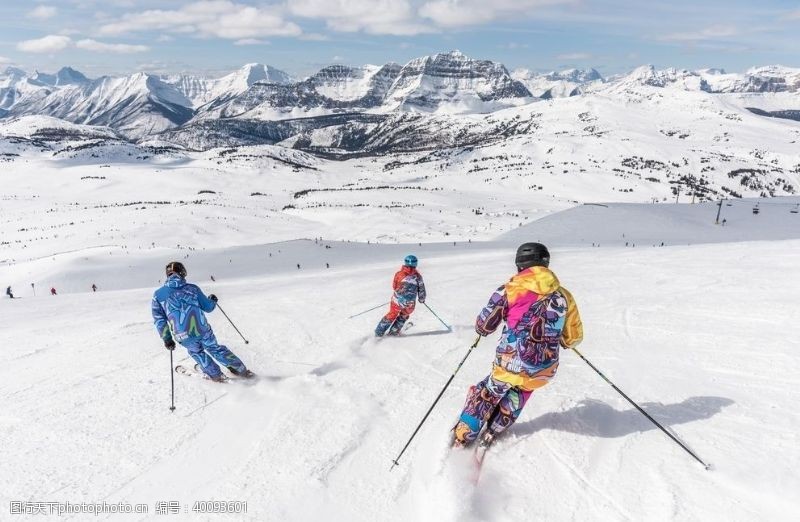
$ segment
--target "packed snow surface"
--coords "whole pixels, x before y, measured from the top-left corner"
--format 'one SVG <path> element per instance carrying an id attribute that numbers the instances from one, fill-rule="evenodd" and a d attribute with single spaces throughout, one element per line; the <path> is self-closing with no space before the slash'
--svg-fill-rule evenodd
<path id="1" fill-rule="evenodd" d="M 578 207 L 517 229 L 512 237 L 482 241 L 385 244 L 314 240 L 258 242 L 274 235 L 245 220 L 240 226 L 254 234 L 251 242 L 225 240 L 225 228 L 185 228 L 194 218 L 185 209 L 142 210 L 171 223 L 182 248 L 166 243 L 165 228 L 142 228 L 118 244 L 160 242 L 149 250 L 95 244 L 88 238 L 57 234 L 26 247 L 8 244 L 0 266 L 0 283 L 11 284 L 20 299 L 0 299 L 0 341 L 6 363 L 0 370 L 0 448 L 0 504 L 7 510 L 10 500 L 147 503 L 150 515 L 99 516 L 92 519 L 151 519 L 157 502 L 175 500 L 190 511 L 171 518 L 184 520 L 517 521 L 532 515 L 541 520 L 795 520 L 800 508 L 798 497 L 800 368 L 796 269 L 800 264 L 800 239 L 783 240 L 768 230 L 797 231 L 800 215 L 791 213 L 797 200 L 762 200 L 758 216 L 749 211 L 756 201 L 743 201 L 722 209 L 727 225 L 714 225 L 714 206 L 678 205 Z M 497 334 L 480 341 L 393 472 L 389 466 L 474 339 L 473 320 L 493 290 L 513 274 L 513 251 L 520 240 L 536 240 L 549 221 L 565 240 L 550 237 L 553 270 L 577 299 L 587 334 L 579 349 L 616 384 L 714 468 L 707 471 L 645 419 L 572 352 L 564 351 L 556 379 L 533 395 L 517 424 L 489 451 L 478 485 L 471 483 L 470 452 L 448 451 L 448 436 L 469 387 L 489 372 Z M 148 305 L 168 260 L 181 259 L 189 269 L 189 280 L 218 295 L 223 308 L 251 343 L 245 344 L 218 310 L 209 316 L 218 336 L 261 377 L 256 382 L 220 384 L 175 375 L 175 412 L 170 412 L 169 358 L 152 326 Z M 407 252 L 417 253 L 429 293 L 427 304 L 453 327 L 451 333 L 420 305 L 405 336 L 377 341 L 370 335 L 384 309 L 351 319 L 347 317 L 389 300 L 391 276 Z M 199 515 L 190 512 L 195 500 L 247 501 L 247 514 Z M 58 222 L 56 214 L 36 213 L 39 227 Z M 25 212 L 21 202 L 3 200 L 3 211 Z M 2 236 L 34 223 L 5 223 Z M 624 232 L 637 235 L 637 247 L 624 247 Z M 175 362 L 190 363 L 185 350 L 178 346 Z M 58 286 L 59 296 L 45 295 L 50 285 Z M 715 234 L 730 234 L 725 242 L 715 242 Z M 755 241 L 759 225 L 767 240 Z"/>

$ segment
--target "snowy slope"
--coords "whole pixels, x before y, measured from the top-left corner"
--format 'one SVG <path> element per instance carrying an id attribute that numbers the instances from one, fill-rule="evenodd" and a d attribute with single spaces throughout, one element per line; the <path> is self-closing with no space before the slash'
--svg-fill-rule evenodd
<path id="1" fill-rule="evenodd" d="M 44 116 L 25 116 L 17 118 L 10 118 L 0 123 L 0 137 L 12 137 L 43 138 L 46 134 L 49 141 L 67 142 L 71 140 L 92 138 L 97 139 L 119 139 L 118 135 L 112 130 L 106 127 L 81 125 L 71 123 L 61 119 Z"/>
<path id="2" fill-rule="evenodd" d="M 751 199 L 724 200 L 721 210 L 718 203 L 644 205 L 638 204 L 613 204 L 590 203 L 547 216 L 502 235 L 505 240 L 521 242 L 532 236 L 545 243 L 563 246 L 615 246 L 644 247 L 707 243 L 721 243 L 765 240 L 800 239 L 800 197 L 786 197 L 765 200 Z M 593 224 L 603 223 L 602 230 L 597 230 Z"/>
<path id="3" fill-rule="evenodd" d="M 534 394 L 516 426 L 492 448 L 477 489 L 462 455 L 445 449 L 448 433 L 468 387 L 489 371 L 495 335 L 479 344 L 394 472 L 389 465 L 473 340 L 470 324 L 492 290 L 512 273 L 513 243 L 415 246 L 429 289 L 429 305 L 455 326 L 448 334 L 423 307 L 407 337 L 376 342 L 368 334 L 380 316 L 380 310 L 349 321 L 347 316 L 388 299 L 388 281 L 407 247 L 329 243 L 331 250 L 311 241 L 260 246 L 261 256 L 227 249 L 198 253 L 186 252 L 190 277 L 215 294 L 251 342 L 245 346 L 217 311 L 210 320 L 222 339 L 263 377 L 252 386 L 222 385 L 176 376 L 176 412 L 170 413 L 167 356 L 149 322 L 148 302 L 164 263 L 185 252 L 163 249 L 149 254 L 82 250 L 79 245 L 49 241 L 54 250 L 78 246 L 77 252 L 0 268 L 0 279 L 14 282 L 21 299 L 0 301 L 0 345 L 7 347 L 7 364 L 0 370 L 0 444 L 13 449 L 0 461 L 0 500 L 147 502 L 152 515 L 156 500 L 177 500 L 190 509 L 196 500 L 238 500 L 247 502 L 247 515 L 172 516 L 183 520 L 518 520 L 523 512 L 550 520 L 792 520 L 799 510 L 795 427 L 800 419 L 792 405 L 800 399 L 794 272 L 800 260 L 800 243 L 794 241 L 626 249 L 617 247 L 553 249 L 553 267 L 579 300 L 587 335 L 581 351 L 658 420 L 666 425 L 715 468 L 707 472 L 633 409 L 572 353 L 564 352 L 558 376 Z M 41 292 L 62 273 L 81 293 L 42 297 Z M 749 285 L 743 301 L 741 282 L 752 280 L 754 248 L 758 248 L 759 284 Z M 52 278 L 39 280 L 38 298 L 28 291 L 28 268 Z M 338 256 L 331 269 L 322 266 L 329 252 Z M 753 342 L 759 343 L 760 363 L 753 364 Z M 87 288 L 96 281 L 101 292 L 92 295 Z M 309 297 L 313 295 L 314 318 L 308 316 Z"/>

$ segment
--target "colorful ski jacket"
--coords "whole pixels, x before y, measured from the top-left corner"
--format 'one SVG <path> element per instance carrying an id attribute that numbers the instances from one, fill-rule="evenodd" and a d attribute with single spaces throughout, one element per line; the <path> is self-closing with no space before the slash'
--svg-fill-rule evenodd
<path id="1" fill-rule="evenodd" d="M 426 292 L 424 282 L 420 273 L 414 267 L 404 266 L 394 275 L 393 285 L 394 293 L 391 301 L 398 306 L 404 308 L 414 304 L 418 296 L 421 302 L 425 302 Z"/>
<path id="2" fill-rule="evenodd" d="M 212 312 L 217 305 L 207 297 L 203 293 L 196 285 L 188 283 L 177 274 L 172 274 L 161 288 L 154 293 L 151 309 L 155 326 L 163 341 L 167 341 L 171 339 L 181 342 L 190 338 L 200 338 L 212 330 L 203 312 Z"/>
<path id="3" fill-rule="evenodd" d="M 546 267 L 535 266 L 521 271 L 495 292 L 476 320 L 476 331 L 481 335 L 485 336 L 495 331 L 502 321 L 506 322 L 496 352 L 492 375 L 495 380 L 509 383 L 527 392 L 545 385 L 555 374 L 558 365 L 560 345 L 569 348 L 577 345 L 583 339 L 583 328 L 577 306 L 571 294 L 561 286 L 555 274 Z"/>

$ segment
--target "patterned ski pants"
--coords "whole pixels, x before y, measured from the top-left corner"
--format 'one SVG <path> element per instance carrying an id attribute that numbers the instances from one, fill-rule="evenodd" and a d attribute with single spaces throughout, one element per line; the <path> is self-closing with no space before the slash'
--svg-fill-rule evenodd
<path id="1" fill-rule="evenodd" d="M 532 392 L 522 390 L 504 382 L 495 380 L 490 375 L 476 385 L 470 387 L 467 397 L 466 403 L 454 430 L 455 439 L 462 444 L 469 444 L 477 438 L 484 424 L 488 424 L 488 430 L 497 435 L 508 428 L 516 421 Z"/>
<path id="2" fill-rule="evenodd" d="M 224 345 L 219 345 L 213 332 L 209 331 L 202 337 L 189 338 L 181 342 L 181 345 L 185 347 L 188 351 L 190 356 L 198 363 L 204 373 L 211 377 L 216 377 L 221 374 L 221 370 L 218 364 L 214 360 L 227 367 L 231 367 L 239 372 L 243 372 L 246 368 L 243 362 Z"/>
<path id="3" fill-rule="evenodd" d="M 401 330 L 403 326 L 415 309 L 415 303 L 414 301 L 404 306 L 398 304 L 392 299 L 390 310 L 378 324 L 375 330 L 375 335 L 381 337 L 389 330 L 388 335 L 397 335 Z"/>

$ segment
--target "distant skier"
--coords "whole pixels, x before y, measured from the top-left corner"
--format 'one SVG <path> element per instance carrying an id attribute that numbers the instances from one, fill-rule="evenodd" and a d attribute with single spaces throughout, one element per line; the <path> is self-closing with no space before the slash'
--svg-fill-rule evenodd
<path id="1" fill-rule="evenodd" d="M 232 374 L 249 378 L 255 375 L 247 369 L 243 362 L 225 346 L 219 345 L 211 327 L 207 320 L 204 312 L 212 312 L 216 307 L 217 297 L 212 294 L 206 297 L 197 285 L 186 283 L 187 270 L 181 262 L 171 262 L 166 267 L 166 283 L 154 293 L 151 309 L 156 328 L 167 349 L 174 350 L 176 340 L 188 350 L 190 356 L 197 362 L 204 373 L 212 380 L 218 382 L 224 381 L 225 377 L 214 360 L 225 366 Z"/>
<path id="2" fill-rule="evenodd" d="M 50 292 L 53 296 L 57 295 L 57 291 L 56 291 L 55 287 L 51 287 Z"/>
<path id="3" fill-rule="evenodd" d="M 381 338 L 384 334 L 393 335 L 398 335 L 407 320 L 413 312 L 418 298 L 421 304 L 425 302 L 426 294 L 423 278 L 416 268 L 418 263 L 417 256 L 409 255 L 405 257 L 403 267 L 394 275 L 393 286 L 394 293 L 390 302 L 390 310 L 378 324 L 375 330 L 375 335 Z"/>
<path id="4" fill-rule="evenodd" d="M 9 298 L 14 299 L 14 296 L 11 287 L 12 286 L 8 286 L 6 290 L 6 294 Z"/>
<path id="5" fill-rule="evenodd" d="M 518 273 L 492 295 L 487 305 L 476 318 L 476 332 L 484 337 L 495 331 L 502 322 L 506 322 L 496 350 L 496 357 L 490 375 L 469 390 L 465 406 L 453 430 L 455 447 L 462 447 L 476 440 L 484 425 L 488 425 L 480 443 L 489 445 L 494 437 L 509 427 L 516 421 L 533 390 L 545 385 L 555 375 L 558 365 L 560 347 L 575 347 L 583 339 L 583 328 L 577 307 L 571 294 L 561 286 L 556 276 L 549 268 L 550 255 L 546 247 L 539 243 L 525 243 L 518 248 L 515 259 Z"/>
<path id="6" fill-rule="evenodd" d="M 92 284 L 92 286 L 91 287 L 93 292 L 96 292 L 98 287 L 97 288 L 96 284 Z"/>

